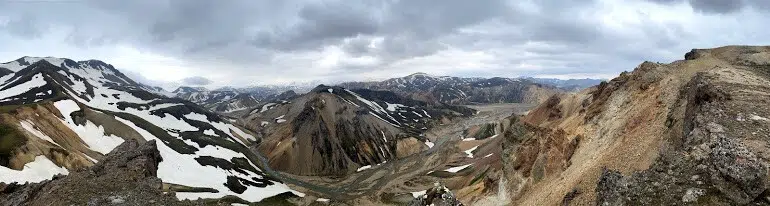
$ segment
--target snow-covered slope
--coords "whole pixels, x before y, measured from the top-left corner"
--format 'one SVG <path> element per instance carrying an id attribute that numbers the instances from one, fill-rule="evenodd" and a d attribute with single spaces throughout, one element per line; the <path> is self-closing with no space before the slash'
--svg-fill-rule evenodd
<path id="1" fill-rule="evenodd" d="M 0 181 L 40 181 L 42 175 L 50 179 L 50 174 L 61 173 L 93 164 L 126 139 L 135 139 L 140 141 L 157 140 L 162 143 L 157 146 L 163 159 L 158 167 L 158 175 L 165 183 L 188 189 L 176 190 L 178 199 L 220 198 L 230 195 L 252 202 L 287 192 L 302 196 L 260 170 L 257 156 L 247 148 L 255 139 L 250 132 L 230 123 L 219 116 L 187 101 L 169 98 L 144 90 L 145 86 L 132 81 L 109 64 L 94 60 L 76 62 L 68 59 L 24 57 L 18 60 L 0 65 L 14 72 L 0 78 L 0 108 L 9 113 L 0 114 L 0 123 L 12 137 L 10 148 L 0 148 L 0 176 L 15 175 L 22 178 L 0 179 Z"/>
<path id="2" fill-rule="evenodd" d="M 270 101 L 283 100 L 296 96 L 292 90 L 285 91 L 272 89 L 260 90 L 253 88 L 240 88 L 224 87 L 219 89 L 211 90 L 200 87 L 189 87 L 183 86 L 172 92 L 171 95 L 197 104 L 217 113 L 233 116 L 243 113 L 262 105 L 262 102 Z"/>

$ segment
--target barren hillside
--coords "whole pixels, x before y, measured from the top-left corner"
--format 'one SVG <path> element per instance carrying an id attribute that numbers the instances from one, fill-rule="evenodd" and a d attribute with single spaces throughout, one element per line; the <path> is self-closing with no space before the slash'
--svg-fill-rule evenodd
<path id="1" fill-rule="evenodd" d="M 644 62 L 631 72 L 625 72 L 615 79 L 579 93 L 554 96 L 524 117 L 505 133 L 504 152 L 503 159 L 509 191 L 516 205 L 557 205 L 566 203 L 572 205 L 671 205 L 676 204 L 727 205 L 755 203 L 765 204 L 768 185 L 768 152 L 770 106 L 770 47 L 730 46 L 712 49 L 694 50 L 685 55 L 685 59 L 667 64 Z"/>

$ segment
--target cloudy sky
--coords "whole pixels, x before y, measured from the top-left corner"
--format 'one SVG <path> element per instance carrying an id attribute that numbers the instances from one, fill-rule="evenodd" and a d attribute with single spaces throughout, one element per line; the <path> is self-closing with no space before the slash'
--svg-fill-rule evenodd
<path id="1" fill-rule="evenodd" d="M 332 82 L 350 80 L 376 80 L 422 72 L 438 75 L 473 76 L 525 76 L 568 78 L 612 78 L 622 71 L 632 69 L 644 60 L 667 62 L 679 59 L 692 48 L 702 48 L 733 44 L 770 45 L 770 1 L 764 0 L 409 0 L 223 0 L 0 0 L 0 61 L 10 61 L 22 56 L 47 56 L 66 57 L 76 60 L 99 59 L 109 63 L 141 81 L 168 87 L 179 84 L 215 87 L 226 85 L 240 86 L 300 82 Z"/>

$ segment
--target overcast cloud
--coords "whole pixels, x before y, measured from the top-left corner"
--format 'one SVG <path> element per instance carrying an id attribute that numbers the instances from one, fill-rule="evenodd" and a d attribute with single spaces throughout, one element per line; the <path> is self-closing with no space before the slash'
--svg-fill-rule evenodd
<path id="1" fill-rule="evenodd" d="M 766 45 L 770 43 L 770 31 L 765 27 L 770 18 L 770 1 L 760 0 L 446 0 L 379 0 L 357 1 L 285 0 L 230 0 L 226 1 L 192 0 L 0 0 L 0 61 L 10 61 L 22 56 L 58 56 L 77 60 L 98 59 L 110 63 L 141 81 L 157 85 L 238 86 L 300 82 L 328 82 L 382 79 L 422 72 L 439 75 L 476 76 L 525 76 L 572 78 L 612 78 L 622 71 L 632 69 L 644 60 L 667 62 L 679 59 L 690 49 L 736 44 Z"/>

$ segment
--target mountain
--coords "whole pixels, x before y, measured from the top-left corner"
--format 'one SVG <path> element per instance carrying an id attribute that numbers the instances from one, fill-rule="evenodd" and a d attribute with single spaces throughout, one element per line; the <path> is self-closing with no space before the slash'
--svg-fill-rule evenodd
<path id="1" fill-rule="evenodd" d="M 770 47 L 730 46 L 711 49 L 695 49 L 685 55 L 685 59 L 667 64 L 644 62 L 631 72 L 625 72 L 610 81 L 574 94 L 555 95 L 522 118 L 516 118 L 504 133 L 503 154 L 504 178 L 507 182 L 514 205 L 767 205 L 770 197 L 769 155 L 770 143 L 770 106 Z"/>
<path id="2" fill-rule="evenodd" d="M 171 92 L 173 93 L 189 93 L 202 92 L 206 92 L 210 91 L 206 88 L 204 87 L 196 87 L 180 86 L 182 87 L 179 87 L 175 90 Z"/>
<path id="3" fill-rule="evenodd" d="M 243 88 L 225 87 L 213 90 L 209 90 L 202 87 L 190 87 L 182 86 L 173 91 L 171 96 L 183 99 L 200 105 L 212 111 L 222 114 L 236 116 L 248 110 L 255 108 L 265 101 L 289 99 L 297 94 L 292 90 L 281 90 L 285 87 L 255 87 Z"/>
<path id="4" fill-rule="evenodd" d="M 542 102 L 550 96 L 562 91 L 555 87 L 536 83 L 530 80 L 524 79 L 514 79 L 497 77 L 493 78 L 466 78 L 443 76 L 433 76 L 423 73 L 416 73 L 405 77 L 389 79 L 384 81 L 376 82 L 351 82 L 339 84 L 344 88 L 359 89 L 383 90 L 392 91 L 400 95 L 427 102 L 452 104 L 459 105 L 464 104 L 487 103 L 523 103 L 536 104 Z"/>
<path id="5" fill-rule="evenodd" d="M 320 85 L 306 94 L 284 101 L 267 103 L 241 118 L 248 122 L 249 129 L 259 132 L 260 142 L 259 149 L 269 160 L 271 168 L 298 175 L 344 175 L 369 166 L 379 164 L 429 148 L 434 144 L 422 137 L 422 132 L 438 124 L 448 122 L 455 118 L 470 116 L 475 112 L 469 108 L 439 104 L 435 105 L 402 97 L 392 92 L 361 89 L 357 90 L 349 90 L 341 87 Z"/>
<path id="6" fill-rule="evenodd" d="M 598 85 L 603 81 L 606 81 L 603 79 L 591 79 L 587 78 L 581 79 L 566 79 L 544 78 L 522 77 L 520 78 L 525 79 L 541 84 L 550 85 L 561 89 L 567 91 L 579 91 L 583 89 Z"/>
<path id="7" fill-rule="evenodd" d="M 254 202 L 278 195 L 283 197 L 300 195 L 260 169 L 258 155 L 248 148 L 256 140 L 251 132 L 193 103 L 175 98 L 169 98 L 142 89 L 143 85 L 134 82 L 112 66 L 98 60 L 76 61 L 60 58 L 44 58 L 25 57 L 0 65 L 0 67 L 13 72 L 0 77 L 0 142 L 0 182 L 7 183 L 41 182 L 57 174 L 82 173 L 76 172 L 110 159 L 104 156 L 123 142 L 134 141 L 141 143 L 155 140 L 162 160 L 157 166 L 157 177 L 163 181 L 163 192 L 172 192 L 177 199 L 225 198 Z"/>

